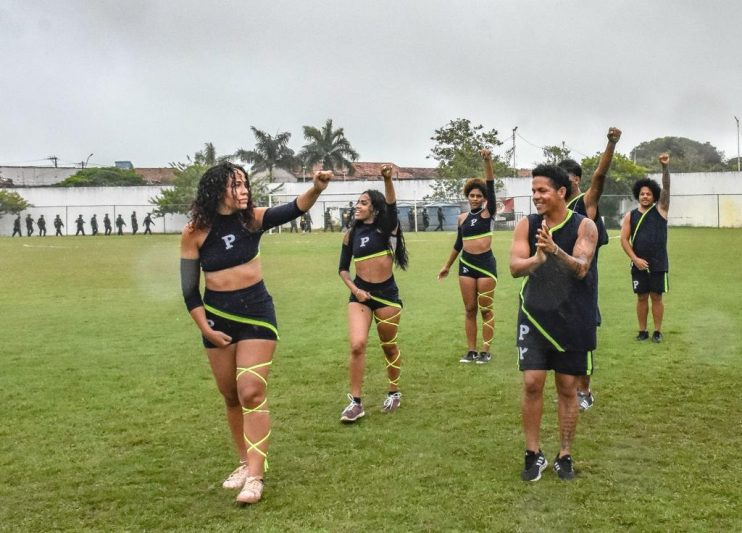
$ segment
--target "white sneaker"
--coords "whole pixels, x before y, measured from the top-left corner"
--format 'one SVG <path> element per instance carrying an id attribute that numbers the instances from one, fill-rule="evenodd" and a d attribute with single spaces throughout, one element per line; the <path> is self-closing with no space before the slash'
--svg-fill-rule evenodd
<path id="1" fill-rule="evenodd" d="M 236 501 L 240 503 L 251 504 L 256 503 L 261 500 L 264 485 L 263 480 L 255 477 L 250 477 L 248 476 L 242 489 L 236 498 Z"/>
<path id="2" fill-rule="evenodd" d="M 241 489 L 245 483 L 248 476 L 248 468 L 246 463 L 240 463 L 240 466 L 232 472 L 224 482 L 223 481 L 222 487 L 226 489 Z"/>

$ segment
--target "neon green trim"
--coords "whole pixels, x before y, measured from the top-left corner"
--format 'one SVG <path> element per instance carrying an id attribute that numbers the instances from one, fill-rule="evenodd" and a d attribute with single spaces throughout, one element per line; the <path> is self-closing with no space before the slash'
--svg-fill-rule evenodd
<path id="1" fill-rule="evenodd" d="M 586 375 L 589 375 L 588 376 L 592 374 L 593 366 L 593 362 L 592 351 L 588 351 L 586 355 L 587 357 L 587 364 Z"/>
<path id="2" fill-rule="evenodd" d="M 267 328 L 276 334 L 277 339 L 280 339 L 277 328 L 269 323 L 236 315 L 219 310 L 210 306 L 211 305 L 204 304 L 204 308 L 211 313 L 217 316 L 228 319 L 233 321 Z"/>
<path id="3" fill-rule="evenodd" d="M 380 252 L 361 257 L 355 258 L 354 257 L 354 262 L 357 262 L 367 260 L 372 258 L 385 256 L 388 255 L 392 255 L 392 253 L 389 249 L 384 251 Z"/>
<path id="4" fill-rule="evenodd" d="M 563 221 L 558 224 L 549 230 L 551 234 L 552 233 L 560 229 L 570 220 L 574 213 L 575 212 L 569 209 L 568 208 L 568 213 Z"/>
<path id="5" fill-rule="evenodd" d="M 636 235 L 645 217 L 656 205 L 656 203 L 655 202 L 649 209 L 643 213 L 638 222 L 633 234 L 632 235 L 630 239 L 630 243 L 633 247 L 633 243 Z"/>
<path id="6" fill-rule="evenodd" d="M 493 230 L 488 232 L 472 236 L 464 237 L 461 239 L 464 241 L 476 239 L 489 236 L 490 238 L 493 234 Z"/>
<path id="7" fill-rule="evenodd" d="M 380 318 L 374 311 L 373 315 L 378 327 L 378 324 L 387 324 L 395 327 L 395 333 L 393 338 L 387 341 L 380 341 L 380 345 L 382 349 L 386 346 L 396 346 L 398 336 L 399 324 L 391 321 L 400 316 L 401 310 L 392 316 L 386 319 Z M 385 354 L 388 384 L 398 387 L 400 375 L 399 375 L 394 379 L 389 378 L 390 369 L 396 369 L 401 371 L 401 366 L 396 364 L 399 360 L 401 356 L 401 351 L 397 349 L 397 354 L 393 361 L 389 361 Z"/>
<path id="8" fill-rule="evenodd" d="M 666 271 L 664 274 L 664 288 L 665 292 L 669 292 L 669 279 L 668 274 Z"/>
<path id="9" fill-rule="evenodd" d="M 272 361 L 267 362 L 258 364 L 248 367 L 237 367 L 238 372 L 236 376 L 236 380 L 239 380 L 240 377 L 246 373 L 250 373 L 254 375 L 260 379 L 267 387 L 267 382 L 265 378 L 261 375 L 255 371 L 255 369 L 264 367 L 272 365 Z"/>
<path id="10" fill-rule="evenodd" d="M 496 276 L 489 272 L 470 263 L 461 257 L 458 259 L 465 265 L 472 269 L 477 271 L 490 277 L 497 282 L 497 280 Z"/>
<path id="11" fill-rule="evenodd" d="M 572 206 L 581 198 L 585 195 L 585 193 L 581 193 L 572 199 L 567 205 L 568 209 L 572 209 Z"/>
<path id="12" fill-rule="evenodd" d="M 528 277 L 525 277 L 523 281 L 520 293 L 521 309 L 525 315 L 529 320 L 537 329 L 557 350 L 561 352 L 565 352 L 565 350 L 557 341 L 553 339 L 539 323 L 534 319 L 530 313 L 526 310 L 524 302 L 524 290 Z"/>
<path id="13" fill-rule="evenodd" d="M 492 314 L 491 318 L 482 321 L 482 334 L 483 346 L 489 352 L 489 347 L 494 337 L 495 330 L 494 311 L 493 313 L 494 294 L 495 288 L 484 292 L 477 292 L 477 300 L 479 311 L 490 311 Z M 491 333 L 488 340 L 485 337 L 485 328 L 489 329 Z M 484 300 L 484 305 L 481 301 Z"/>
<path id="14" fill-rule="evenodd" d="M 249 446 L 247 450 L 248 455 L 252 450 L 254 450 L 265 458 L 264 466 L 264 470 L 267 471 L 268 469 L 267 453 L 257 447 L 264 442 L 270 437 L 271 431 L 269 430 L 267 434 L 261 439 L 255 443 L 251 442 L 247 436 L 247 435 L 243 433 L 243 437 L 245 441 Z"/>
<path id="15" fill-rule="evenodd" d="M 387 300 L 371 295 L 370 294 L 370 298 L 373 300 L 391 307 L 394 307 L 400 309 L 403 307 L 398 303 Z"/>
<path id="16" fill-rule="evenodd" d="M 253 408 L 248 408 L 243 406 L 242 409 L 243 415 L 251 414 L 254 413 L 259 412 L 263 413 L 267 413 L 271 412 L 267 409 L 262 409 L 262 408 L 267 402 L 267 398 L 265 398 L 257 407 Z"/>

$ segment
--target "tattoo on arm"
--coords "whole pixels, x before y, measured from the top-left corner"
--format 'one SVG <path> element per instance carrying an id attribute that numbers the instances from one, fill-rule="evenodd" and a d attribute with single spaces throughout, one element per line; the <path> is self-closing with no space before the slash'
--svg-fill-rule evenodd
<path id="1" fill-rule="evenodd" d="M 666 212 L 669 208 L 670 198 L 670 176 L 668 167 L 663 167 L 662 172 L 662 189 L 660 194 L 659 203 L 659 207 Z"/>

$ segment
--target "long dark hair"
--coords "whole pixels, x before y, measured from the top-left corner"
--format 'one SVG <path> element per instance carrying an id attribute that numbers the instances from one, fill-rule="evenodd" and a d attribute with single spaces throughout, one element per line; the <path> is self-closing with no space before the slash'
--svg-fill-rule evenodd
<path id="1" fill-rule="evenodd" d="M 393 213 L 389 212 L 390 208 L 396 210 L 396 206 L 389 206 L 383 194 L 376 190 L 367 190 L 362 193 L 369 196 L 375 215 L 374 220 L 371 225 L 384 235 L 387 240 L 387 248 L 393 252 L 394 263 L 401 269 L 406 270 L 408 263 L 408 257 L 401 224 L 398 223 L 398 219 L 396 211 Z M 349 232 L 349 242 L 353 243 L 353 238 L 356 227 L 359 222 L 354 219 Z M 393 249 L 391 243 L 392 233 L 396 228 L 396 248 Z"/>
<path id="2" fill-rule="evenodd" d="M 196 196 L 190 208 L 190 220 L 195 229 L 206 229 L 212 227 L 220 202 L 224 196 L 231 177 L 239 170 L 244 174 L 248 196 L 247 208 L 238 212 L 238 216 L 243 226 L 247 229 L 251 229 L 254 224 L 254 207 L 248 175 L 243 167 L 229 162 L 224 162 L 210 168 L 204 173 L 199 182 Z M 234 194 L 234 186 L 232 191 Z"/>

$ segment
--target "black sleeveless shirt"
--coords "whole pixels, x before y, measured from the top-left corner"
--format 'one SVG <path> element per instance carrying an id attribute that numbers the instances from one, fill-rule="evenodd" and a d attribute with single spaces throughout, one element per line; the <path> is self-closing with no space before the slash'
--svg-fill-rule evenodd
<path id="1" fill-rule="evenodd" d="M 555 257 L 548 255 L 546 262 L 524 279 L 521 291 L 518 321 L 517 346 L 562 351 L 590 351 L 596 347 L 597 287 L 597 270 L 595 260 L 591 265 L 585 278 L 579 279 Z M 553 241 L 565 252 L 572 255 L 580 224 L 585 217 L 568 209 L 568 214 L 563 222 L 551 229 Z M 529 228 L 528 237 L 531 256 L 536 253 L 536 232 L 541 227 L 543 216 L 531 213 L 528 217 Z"/>
<path id="2" fill-rule="evenodd" d="M 642 214 L 637 208 L 630 212 L 630 242 L 634 252 L 637 256 L 648 261 L 650 272 L 666 272 L 670 269 L 667 251 L 667 220 L 659 213 L 655 204 Z"/>

